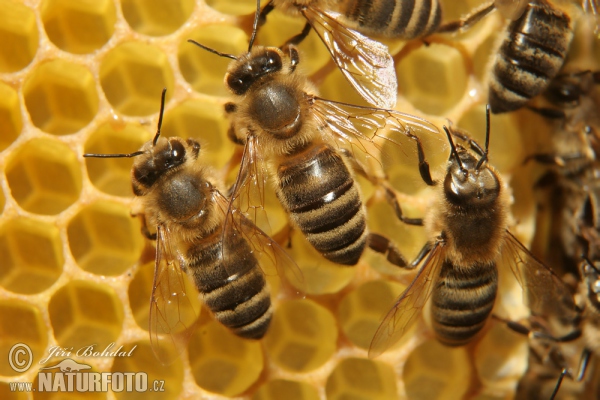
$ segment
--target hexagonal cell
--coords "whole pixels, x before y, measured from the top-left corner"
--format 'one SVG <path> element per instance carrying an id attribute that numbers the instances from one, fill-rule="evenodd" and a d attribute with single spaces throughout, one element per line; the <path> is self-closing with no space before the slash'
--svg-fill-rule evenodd
<path id="1" fill-rule="evenodd" d="M 281 303 L 275 311 L 273 319 L 264 341 L 266 349 L 275 363 L 285 369 L 295 372 L 306 372 L 314 370 L 324 364 L 335 352 L 338 333 L 334 317 L 327 309 L 310 300 L 289 300 Z"/>
<path id="2" fill-rule="evenodd" d="M 189 345 L 189 357 L 192 373 L 198 386 L 208 391 L 225 396 L 236 396 L 243 392 L 256 382 L 262 372 L 264 365 L 263 355 L 260 342 L 242 339 L 232 333 L 216 321 L 212 321 L 196 330 Z"/>
<path id="3" fill-rule="evenodd" d="M 160 108 L 160 94 L 163 88 L 167 87 L 167 99 L 169 99 L 174 85 L 174 77 L 166 55 L 158 47 L 144 43 L 131 41 L 121 44 L 111 49 L 102 60 L 100 66 L 100 83 L 109 102 L 118 112 L 133 116 L 146 116 L 158 112 Z"/>
<path id="4" fill-rule="evenodd" d="M 48 306 L 50 321 L 56 340 L 61 347 L 65 347 L 79 349 L 86 346 L 94 345 L 93 351 L 102 351 L 111 343 L 116 341 L 121 333 L 124 318 L 122 305 L 113 288 L 107 285 L 94 283 L 90 281 L 75 280 L 68 283 L 57 291 L 50 300 Z"/>
<path id="5" fill-rule="evenodd" d="M 293 230 L 290 241 L 292 247 L 285 250 L 297 264 L 303 275 L 304 282 L 298 282 L 293 275 L 286 272 L 286 277 L 290 282 L 294 286 L 304 293 L 317 295 L 322 294 L 337 293 L 351 281 L 356 272 L 356 268 L 333 263 L 329 261 L 316 251 L 299 230 Z"/>
<path id="6" fill-rule="evenodd" d="M 166 366 L 157 361 L 148 341 L 129 343 L 124 345 L 123 351 L 131 351 L 131 355 L 127 357 L 115 357 L 111 370 L 112 373 L 120 372 L 124 373 L 131 372 L 138 373 L 136 372 L 146 373 L 148 376 L 149 388 L 152 384 L 152 382 L 160 380 L 165 382 L 163 387 L 164 391 L 158 391 L 150 390 L 146 392 L 132 392 L 122 391 L 113 393 L 117 399 L 149 399 L 156 400 L 177 399 L 183 388 L 182 387 L 184 376 L 183 366 L 180 359 L 174 361 L 173 363 Z"/>
<path id="7" fill-rule="evenodd" d="M 399 93 L 418 109 L 428 114 L 443 115 L 456 104 L 463 96 L 466 90 L 468 77 L 463 57 L 459 51 L 451 47 L 434 43 L 427 46 L 423 46 L 407 55 L 401 62 L 396 65 L 396 70 L 398 79 Z"/>
<path id="8" fill-rule="evenodd" d="M 341 361 L 331 373 L 327 380 L 325 388 L 326 395 L 328 400 L 341 400 L 345 399 L 366 400 L 388 400 L 398 399 L 396 384 L 396 377 L 393 368 L 389 365 L 382 362 L 358 358 L 349 358 Z"/>
<path id="9" fill-rule="evenodd" d="M 54 225 L 26 218 L 21 217 L 16 219 L 5 221 L 0 227 L 0 258 L 3 262 L 3 267 L 0 271 L 0 285 L 6 289 L 20 294 L 32 294 L 42 292 L 53 284 L 58 278 L 62 272 L 64 260 L 62 252 L 62 246 L 59 229 Z"/>
<path id="10" fill-rule="evenodd" d="M 151 36 L 161 36 L 171 34 L 183 25 L 193 12 L 195 4 L 194 0 L 181 0 L 177 1 L 163 0 L 121 0 L 121 6 L 124 17 L 133 30 L 140 33 Z"/>
<path id="11" fill-rule="evenodd" d="M 406 361 L 403 370 L 403 378 L 407 395 L 412 399 L 437 399 L 462 398 L 470 387 L 464 383 L 470 381 L 473 372 L 470 364 L 468 355 L 464 348 L 460 347 L 454 348 L 442 346 L 435 338 L 423 343 L 413 351 Z"/>
<path id="12" fill-rule="evenodd" d="M 33 59 L 36 53 L 39 39 L 34 12 L 28 7 L 22 4 L 13 0 L 0 0 L 0 9 L 3 11 L 0 14 L 0 42 L 2 45 L 0 48 L 0 73 L 4 72 L 8 73 L 20 70 L 27 66 Z"/>
<path id="13" fill-rule="evenodd" d="M 338 310 L 338 319 L 344 333 L 355 345 L 364 349 L 368 349 L 375 333 L 382 321 L 382 317 L 390 308 L 397 297 L 401 294 L 405 287 L 397 283 L 379 280 L 381 281 L 375 281 L 367 282 L 345 296 L 340 303 Z M 404 336 L 408 339 L 410 335 Z"/>
<path id="14" fill-rule="evenodd" d="M 73 2 L 68 0 L 44 0 L 41 5 L 41 14 L 46 32 L 50 40 L 58 47 L 66 51 L 77 54 L 83 54 L 92 52 L 102 47 L 110 38 L 114 32 L 116 20 L 116 12 L 114 2 L 110 0 L 104 0 L 96 1 L 90 0 Z"/>
<path id="15" fill-rule="evenodd" d="M 223 81 L 230 59 L 217 56 L 201 49 L 186 41 L 182 41 L 179 46 L 178 53 L 179 68 L 185 80 L 198 92 L 216 96 L 226 96 L 230 94 Z M 238 55 L 247 51 L 248 38 L 244 31 L 239 28 L 228 25 L 207 25 L 193 31 L 186 35 L 186 39 L 192 39 L 206 46 L 224 53 Z"/>
<path id="16" fill-rule="evenodd" d="M 34 139 L 14 150 L 10 156 L 6 169 L 6 176 L 12 196 L 21 207 L 29 212 L 52 215 L 60 213 L 78 200 L 82 186 L 81 170 L 75 153 L 67 146 L 59 141 L 47 139 Z"/>
<path id="17" fill-rule="evenodd" d="M 139 259 L 143 246 L 143 239 L 140 232 L 141 226 L 138 218 L 131 218 L 129 208 L 119 203 L 104 201 L 98 201 L 83 208 L 68 224 L 67 231 L 70 249 L 78 264 L 82 269 L 98 275 L 118 275 L 124 272 Z"/>
<path id="18" fill-rule="evenodd" d="M 144 143 L 152 138 L 152 134 L 141 126 L 133 124 L 116 125 L 109 122 L 99 127 L 88 139 L 85 144 L 84 152 L 99 154 L 116 154 L 131 153 L 139 149 Z M 133 196 L 131 179 L 131 171 L 134 159 L 130 158 L 85 158 L 89 178 L 96 188 L 111 195 L 129 197 Z"/>
<path id="19" fill-rule="evenodd" d="M 506 113 L 504 114 L 492 114 L 490 120 L 490 138 L 489 159 L 491 164 L 501 172 L 506 173 L 521 167 L 527 155 L 525 151 L 518 120 L 513 113 Z M 469 135 L 479 143 L 482 147 L 485 146 L 486 124 L 486 107 L 482 104 L 474 107 L 467 111 L 457 123 L 458 127 L 467 131 Z"/>
<path id="20" fill-rule="evenodd" d="M 94 79 L 91 73 L 83 66 L 65 61 L 61 59 L 57 59 L 36 65 L 35 69 L 28 75 L 23 87 L 23 93 L 26 107 L 34 125 L 45 132 L 60 135 L 75 133 L 92 121 L 98 110 L 98 98 Z"/>
<path id="21" fill-rule="evenodd" d="M 141 329 L 149 330 L 149 301 L 151 297 L 154 283 L 155 263 L 152 261 L 141 266 L 137 271 L 128 288 L 128 294 L 129 302 L 135 321 Z M 197 310 L 200 310 L 201 303 L 197 291 L 194 286 L 193 281 L 183 274 L 186 293 L 194 311 L 197 315 Z M 190 316 L 189 310 L 181 308 L 180 315 Z"/>
<path id="22" fill-rule="evenodd" d="M 15 299 L 4 299 L 0 301 L 0 355 L 3 360 L 11 360 L 17 370 L 13 369 L 10 363 L 6 362 L 0 363 L 0 375 L 7 376 L 16 376 L 29 369 L 26 367 L 29 360 L 32 360 L 31 366 L 35 367 L 44 354 L 47 343 L 47 330 L 40 311 L 32 305 L 23 301 Z M 26 348 L 22 346 L 14 346 L 18 344 L 23 344 L 28 346 L 31 352 L 33 358 L 31 359 Z"/>
<path id="23" fill-rule="evenodd" d="M 203 100 L 190 99 L 174 107 L 167 112 L 165 116 L 161 134 L 168 137 L 173 136 L 178 136 L 184 138 L 193 138 L 200 141 L 202 147 L 200 157 L 204 163 L 220 168 L 224 166 L 227 161 L 229 161 L 233 153 L 235 145 L 228 139 L 227 134 L 229 124 L 224 117 L 223 107 L 212 102 L 202 101 Z"/>
<path id="24" fill-rule="evenodd" d="M 290 400 L 319 400 L 320 398 L 317 389 L 313 386 L 307 383 L 282 379 L 273 379 L 261 386 L 253 395 L 252 400 L 278 400 L 284 398 Z"/>
<path id="25" fill-rule="evenodd" d="M 6 149 L 9 145 L 13 143 L 20 133 L 22 128 L 22 120 L 19 100 L 17 92 L 11 87 L 0 81 L 0 131 L 2 134 L 0 137 L 0 151 Z"/>
<path id="26" fill-rule="evenodd" d="M 206 0 L 207 5 L 216 10 L 223 13 L 233 15 L 246 15 L 253 14 L 256 10 L 256 0 Z"/>

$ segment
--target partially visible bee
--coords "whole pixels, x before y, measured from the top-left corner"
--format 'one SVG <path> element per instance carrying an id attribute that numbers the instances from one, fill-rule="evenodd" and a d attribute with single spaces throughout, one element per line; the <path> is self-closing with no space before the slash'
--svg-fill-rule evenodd
<path id="1" fill-rule="evenodd" d="M 489 102 L 493 113 L 502 113 L 516 110 L 524 106 L 530 99 L 543 92 L 560 70 L 565 60 L 574 33 L 571 18 L 564 12 L 545 0 L 533 0 L 528 2 L 525 8 L 521 11 L 522 4 L 515 5 L 517 17 L 509 24 L 504 33 L 504 38 L 493 63 L 489 86 Z"/>
<path id="2" fill-rule="evenodd" d="M 582 243 L 578 238 L 580 228 L 578 224 L 584 218 L 592 218 L 596 227 L 600 227 L 600 217 L 597 212 L 597 206 L 588 202 L 597 202 L 600 197 L 600 172 L 597 157 L 600 146 L 600 116 L 598 112 L 600 105 L 600 98 L 594 92 L 600 80 L 600 72 L 580 71 L 571 73 L 564 73 L 556 77 L 545 92 L 544 97 L 551 107 L 538 108 L 530 106 L 529 108 L 545 117 L 551 126 L 549 151 L 535 154 L 528 158 L 550 166 L 548 172 L 543 175 L 536 184 L 536 188 L 542 195 L 543 200 L 539 203 L 538 223 L 541 227 L 536 234 L 535 243 L 543 248 L 538 251 L 549 264 L 559 275 L 570 274 L 579 278 L 579 265 L 581 257 L 584 252 Z"/>
<path id="3" fill-rule="evenodd" d="M 498 288 L 498 264 L 509 265 L 524 291 L 524 301 L 533 313 L 540 315 L 561 314 L 564 318 L 576 313 L 570 292 L 560 279 L 532 256 L 529 252 L 508 230 L 509 196 L 499 174 L 488 163 L 489 129 L 490 125 L 488 105 L 485 150 L 467 136 L 444 127 L 452 150 L 438 198 L 434 203 L 424 221 L 430 240 L 423 248 L 423 257 L 427 256 L 414 280 L 399 297 L 380 325 L 371 343 L 368 356 L 374 357 L 382 353 L 401 338 L 431 296 L 431 316 L 433 329 L 438 340 L 447 346 L 458 346 L 467 344 L 480 332 L 488 320 L 493 309 Z M 476 155 L 462 146 L 453 144 L 452 134 L 468 142 Z M 425 176 L 426 181 L 431 181 L 430 176 Z"/>
<path id="4" fill-rule="evenodd" d="M 348 1 L 318 0 L 271 0 L 264 8 L 261 14 L 263 19 L 274 7 L 292 16 L 301 15 L 308 21 L 302 33 L 291 39 L 287 44 L 297 44 L 306 37 L 312 27 L 324 43 L 343 74 L 367 102 L 381 108 L 392 108 L 396 105 L 397 84 L 393 61 L 386 46 L 363 35 L 391 38 L 412 39 L 429 35 L 439 30 L 442 18 L 442 11 L 438 0 L 352 0 Z M 475 13 L 468 20 L 453 24 L 444 30 L 456 30 L 473 23 L 480 19 L 494 8 L 491 2 L 487 7 Z"/>
<path id="5" fill-rule="evenodd" d="M 425 167 L 424 152 L 419 135 L 425 133 L 437 133 L 439 129 L 426 120 L 396 111 L 350 105 L 319 98 L 306 77 L 296 70 L 301 59 L 295 46 L 287 45 L 283 48 L 255 46 L 250 45 L 248 53 L 238 57 L 210 51 L 233 59 L 224 79 L 235 98 L 224 107 L 231 121 L 230 135 L 234 141 L 245 146 L 237 179 L 231 197 L 232 209 L 245 210 L 248 204 L 260 208 L 267 176 L 271 176 L 279 199 L 292 222 L 319 253 L 332 262 L 347 265 L 356 265 L 367 245 L 378 252 L 387 253 L 389 260 L 395 263 L 404 262 L 393 258 L 397 251 L 386 238 L 368 232 L 364 204 L 353 174 L 350 157 L 358 153 L 369 156 L 371 151 L 380 151 L 383 144 L 398 145 L 397 139 L 415 143 L 421 168 Z M 404 218 L 397 206 L 397 214 L 403 221 L 421 223 Z"/>
<path id="6" fill-rule="evenodd" d="M 269 289 L 259 263 L 261 253 L 266 255 L 280 266 L 298 268 L 279 245 L 246 219 L 242 218 L 235 224 L 228 224 L 229 230 L 223 232 L 229 202 L 220 192 L 210 169 L 199 162 L 200 144 L 192 139 L 185 140 L 177 137 L 160 138 L 166 88 L 162 93 L 160 116 L 156 136 L 138 151 L 130 154 L 85 154 L 84 157 L 135 157 L 132 172 L 133 191 L 141 209 L 146 236 L 157 240 L 154 282 L 152 290 L 149 331 L 152 347 L 158 359 L 167 364 L 185 348 L 192 332 L 191 328 L 197 318 L 185 288 L 183 274 L 187 272 L 202 295 L 203 300 L 216 319 L 241 338 L 262 339 L 269 326 L 273 312 Z M 156 227 L 156 233 L 152 235 L 146 226 Z"/>

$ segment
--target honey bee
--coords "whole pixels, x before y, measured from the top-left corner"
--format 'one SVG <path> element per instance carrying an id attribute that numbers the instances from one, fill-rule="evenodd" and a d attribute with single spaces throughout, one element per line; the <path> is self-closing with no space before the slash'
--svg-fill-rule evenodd
<path id="1" fill-rule="evenodd" d="M 597 202 L 600 197 L 600 183 L 597 154 L 600 149 L 600 143 L 598 135 L 600 127 L 600 117 L 597 112 L 600 102 L 598 96 L 593 94 L 595 87 L 600 81 L 600 73 L 587 70 L 562 74 L 556 77 L 545 92 L 544 97 L 551 107 L 538 108 L 529 106 L 530 109 L 545 117 L 550 124 L 550 151 L 535 154 L 527 158 L 549 166 L 549 170 L 536 182 L 536 190 L 541 193 L 541 200 L 538 206 L 538 223 L 541 227 L 534 240 L 539 245 L 545 248 L 537 250 L 558 275 L 569 273 L 576 277 L 580 277 L 578 267 L 582 254 L 585 254 L 584 245 L 578 238 L 580 229 L 579 223 L 584 219 L 592 219 L 593 226 L 600 227 L 600 217 L 597 212 Z"/>
<path id="2" fill-rule="evenodd" d="M 166 90 L 162 94 L 160 114 L 156 136 L 138 151 L 128 154 L 85 154 L 84 157 L 136 157 L 132 169 L 132 185 L 134 194 L 141 207 L 146 236 L 157 240 L 154 281 L 152 291 L 149 328 L 152 347 L 158 359 L 169 364 L 186 346 L 197 316 L 185 288 L 183 273 L 187 273 L 201 294 L 204 302 L 216 319 L 238 336 L 249 339 L 261 339 L 269 327 L 273 311 L 269 289 L 261 269 L 262 254 L 280 266 L 298 268 L 280 246 L 249 221 L 241 217 L 236 224 L 228 224 L 229 230 L 224 232 L 228 201 L 220 192 L 210 169 L 199 162 L 200 144 L 192 139 L 185 140 L 178 137 L 160 138 Z M 147 226 L 156 227 L 156 233 L 151 234 Z"/>
<path id="3" fill-rule="evenodd" d="M 514 19 L 505 30 L 503 39 L 493 62 L 489 85 L 489 101 L 493 113 L 500 113 L 513 111 L 522 107 L 531 99 L 542 92 L 559 72 L 565 60 L 574 32 L 571 19 L 568 14 L 557 8 L 545 0 L 528 1 L 524 8 L 523 3 L 514 5 Z"/>
<path id="4" fill-rule="evenodd" d="M 451 131 L 444 126 L 451 148 L 451 152 L 440 195 L 423 222 L 431 239 L 423 248 L 421 260 L 426 257 L 414 280 L 400 296 L 383 320 L 371 343 L 368 356 L 376 357 L 400 339 L 415 320 L 419 312 L 431 296 L 431 313 L 433 329 L 438 340 L 447 346 L 460 346 L 468 343 L 480 332 L 489 318 L 494 305 L 498 287 L 498 264 L 509 266 L 524 290 L 524 301 L 534 314 L 545 315 L 561 313 L 565 316 L 575 313 L 573 299 L 563 282 L 549 269 L 534 258 L 529 252 L 508 230 L 508 194 L 499 174 L 488 163 L 489 129 L 490 125 L 488 105 L 485 150 L 465 134 Z M 453 144 L 452 135 L 468 142 L 474 154 L 462 146 Z M 426 181 L 431 181 L 428 171 L 424 171 Z"/>
<path id="5" fill-rule="evenodd" d="M 371 155 L 371 151 L 380 151 L 383 144 L 400 145 L 400 140 L 416 143 L 420 166 L 424 167 L 424 150 L 418 134 L 439 132 L 436 126 L 423 119 L 396 111 L 350 105 L 319 98 L 306 77 L 296 70 L 301 59 L 295 45 L 286 45 L 283 49 L 258 46 L 250 47 L 249 52 L 239 57 L 213 52 L 233 59 L 225 77 L 226 84 L 234 96 L 234 101 L 225 104 L 225 111 L 231 120 L 230 137 L 244 147 L 240 168 L 231 196 L 232 210 L 248 210 L 247 204 L 252 205 L 254 211 L 261 208 L 267 176 L 271 176 L 277 196 L 295 228 L 299 229 L 314 248 L 327 259 L 338 264 L 355 265 L 367 246 L 386 254 L 391 262 L 401 264 L 403 260 L 396 259 L 397 249 L 383 236 L 369 233 L 366 222 L 366 211 L 352 171 L 351 158 L 356 153 Z M 408 223 L 421 224 L 403 217 L 399 205 L 395 209 L 399 218 Z M 394 202 L 393 196 L 388 196 L 389 201 Z"/>
<path id="6" fill-rule="evenodd" d="M 412 39 L 426 36 L 439 30 L 450 31 L 460 29 L 477 21 L 494 8 L 492 3 L 466 20 L 441 27 L 442 11 L 438 0 L 378 0 L 374 1 L 364 0 L 337 1 L 325 0 L 271 0 L 263 9 L 261 15 L 262 20 L 274 7 L 292 16 L 302 15 L 308 22 L 300 34 L 289 40 L 287 44 L 299 44 L 308 34 L 312 27 L 328 49 L 333 59 L 345 77 L 367 102 L 381 108 L 392 108 L 396 105 L 397 83 L 393 60 L 386 46 L 364 35 L 391 38 Z"/>

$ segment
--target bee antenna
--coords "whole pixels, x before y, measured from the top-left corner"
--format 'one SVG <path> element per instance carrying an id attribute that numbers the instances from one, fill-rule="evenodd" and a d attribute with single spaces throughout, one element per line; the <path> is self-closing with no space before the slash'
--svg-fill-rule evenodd
<path id="1" fill-rule="evenodd" d="M 454 143 L 451 136 L 450 130 L 444 125 L 443 128 L 447 135 L 451 149 L 451 155 L 453 155 L 457 161 L 462 172 L 465 170 L 459 157 Z"/>
<path id="2" fill-rule="evenodd" d="M 83 157 L 88 158 L 130 158 L 138 156 L 144 154 L 144 152 L 142 151 L 137 151 L 132 153 L 118 154 L 101 154 L 89 153 L 83 154 Z"/>
<path id="3" fill-rule="evenodd" d="M 256 37 L 258 28 L 259 20 L 261 12 L 260 7 L 260 0 L 257 0 L 257 7 L 253 23 L 253 27 L 251 37 L 249 41 L 248 52 L 249 54 L 251 50 Z"/>
<path id="4" fill-rule="evenodd" d="M 161 131 L 165 105 L 166 93 L 167 89 L 163 88 L 161 96 L 161 105 L 159 113 L 159 118 L 157 126 L 157 131 L 152 143 L 154 147 L 155 146 L 159 138 Z"/>
<path id="5" fill-rule="evenodd" d="M 477 169 L 478 171 L 482 164 L 488 160 L 489 147 L 490 129 L 490 106 L 488 103 L 486 106 L 486 131 L 485 150 L 483 155 L 479 161 L 476 166 L 476 171 Z"/>
<path id="6" fill-rule="evenodd" d="M 216 50 L 203 45 L 192 39 L 191 39 L 186 40 L 190 43 L 194 44 L 199 47 L 205 50 L 217 55 L 221 57 L 228 58 L 235 60 L 239 59 L 235 56 L 231 54 L 223 53 Z"/>

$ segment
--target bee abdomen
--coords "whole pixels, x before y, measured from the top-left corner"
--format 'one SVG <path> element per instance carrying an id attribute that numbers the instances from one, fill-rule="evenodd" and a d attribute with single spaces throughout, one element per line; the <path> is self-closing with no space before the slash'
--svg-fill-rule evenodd
<path id="1" fill-rule="evenodd" d="M 424 36 L 434 32 L 439 26 L 441 21 L 441 10 L 438 0 L 355 0 L 349 2 L 345 11 L 346 18 L 356 24 L 361 32 L 389 37 L 408 39 Z"/>
<path id="2" fill-rule="evenodd" d="M 484 326 L 493 308 L 497 291 L 498 276 L 495 264 L 480 264 L 472 266 L 468 271 L 459 271 L 448 262 L 443 265 L 439 283 L 432 296 L 432 313 L 433 327 L 440 342 L 450 346 L 459 346 L 468 343 Z"/>
<path id="3" fill-rule="evenodd" d="M 509 33 L 502 43 L 494 65 L 493 72 L 490 81 L 489 101 L 493 112 L 498 113 L 512 111 L 521 107 L 529 100 L 542 92 L 552 79 L 556 76 L 563 64 L 573 35 L 569 18 L 566 14 L 551 8 L 548 4 L 531 2 L 523 16 L 511 23 L 508 29 Z"/>
<path id="4" fill-rule="evenodd" d="M 312 246 L 326 258 L 336 263 L 347 265 L 356 265 L 366 246 L 367 234 L 365 212 L 360 195 L 353 178 L 340 155 L 324 144 L 309 148 L 287 159 L 278 169 L 279 188 L 278 196 L 295 224 L 303 233 Z"/>
<path id="5" fill-rule="evenodd" d="M 225 269 L 221 255 L 222 248 L 219 234 L 215 234 L 211 241 L 204 241 L 193 246 L 188 252 L 190 260 L 188 268 L 193 276 L 198 290 L 203 294 L 204 302 L 213 313 L 216 319 L 240 337 L 256 339 L 262 338 L 266 332 L 271 321 L 272 313 L 270 294 L 261 270 L 247 243 L 241 238 L 232 245 L 228 257 L 228 267 Z"/>

